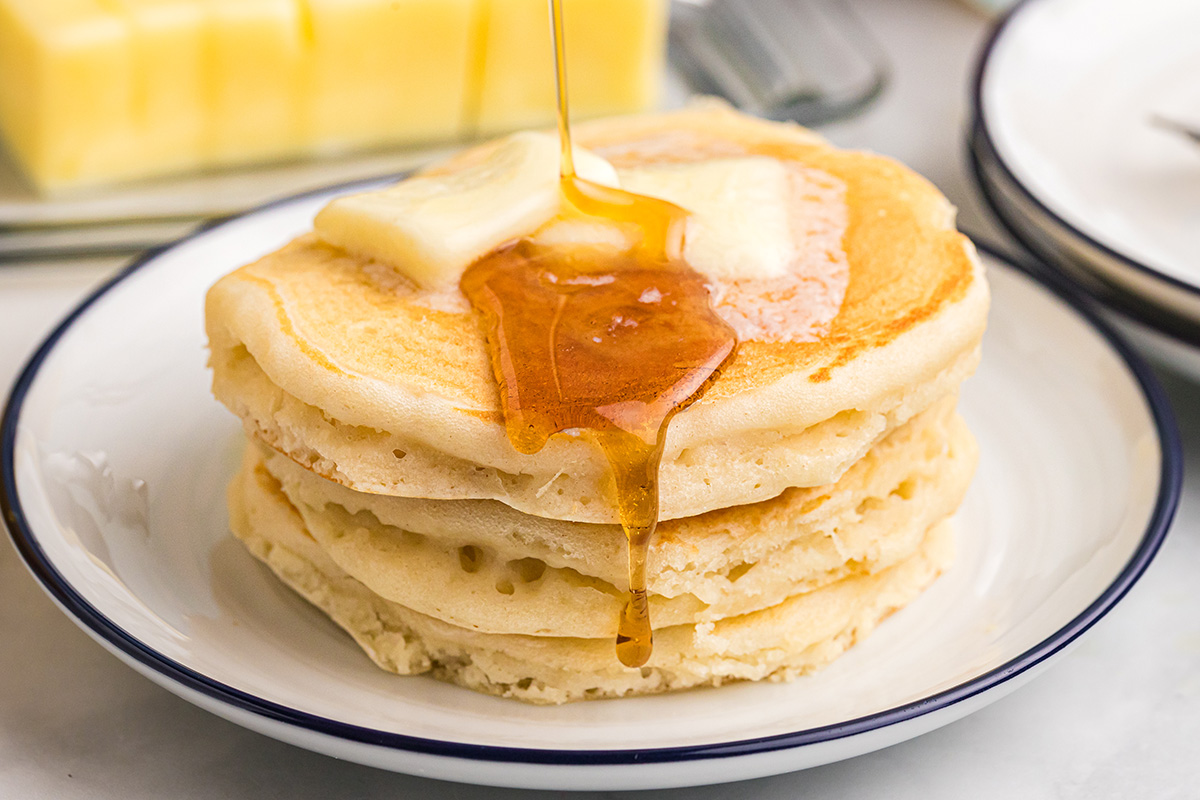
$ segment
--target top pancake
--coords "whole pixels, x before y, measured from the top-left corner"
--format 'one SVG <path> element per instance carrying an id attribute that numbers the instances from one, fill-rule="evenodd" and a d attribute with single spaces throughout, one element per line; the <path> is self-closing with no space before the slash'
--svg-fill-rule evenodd
<path id="1" fill-rule="evenodd" d="M 742 341 L 736 356 L 700 399 L 671 421 L 660 474 L 661 516 L 669 519 L 772 497 L 788 487 L 830 483 L 889 431 L 955 388 L 974 366 L 989 301 L 981 267 L 968 240 L 953 228 L 953 208 L 933 186 L 903 166 L 877 155 L 837 150 L 799 127 L 755 120 L 720 106 L 709 105 L 672 113 L 597 121 L 576 127 L 577 142 L 607 158 L 618 168 L 754 153 L 783 159 L 830 176 L 844 186 L 846 228 L 841 241 L 850 274 L 843 303 L 824 336 L 812 342 Z M 363 261 L 308 235 L 220 280 L 209 292 L 206 309 L 216 393 L 259 439 L 310 469 L 359 491 L 429 498 L 491 498 L 540 516 L 596 522 L 615 521 L 605 456 L 587 440 L 559 434 L 537 455 L 521 455 L 507 441 L 482 326 L 463 301 L 427 298 L 384 265 Z M 435 168 L 452 171 L 483 156 L 486 144 Z"/>

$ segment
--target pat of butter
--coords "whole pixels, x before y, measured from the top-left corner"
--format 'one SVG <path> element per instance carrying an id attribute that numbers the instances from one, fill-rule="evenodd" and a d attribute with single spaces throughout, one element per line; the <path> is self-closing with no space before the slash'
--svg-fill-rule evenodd
<path id="1" fill-rule="evenodd" d="M 658 165 L 618 171 L 621 186 L 628 191 L 661 199 L 675 204 L 690 212 L 685 235 L 684 260 L 698 272 L 716 279 L 766 278 L 787 274 L 797 260 L 801 244 L 792 219 L 795 209 L 792 174 L 784 163 L 770 157 L 753 156 L 717 159 L 702 162 Z"/>
<path id="2" fill-rule="evenodd" d="M 314 228 L 323 239 L 356 255 L 384 262 L 426 288 L 455 286 L 464 271 L 473 261 L 505 242 L 534 231 L 559 213 L 562 206 L 559 173 L 560 144 L 557 136 L 537 131 L 513 134 L 493 149 L 485 160 L 456 172 L 415 176 L 382 190 L 343 196 L 332 201 L 315 217 Z M 616 172 L 607 161 L 583 149 L 574 148 L 575 167 L 580 176 L 605 185 L 616 185 Z"/>

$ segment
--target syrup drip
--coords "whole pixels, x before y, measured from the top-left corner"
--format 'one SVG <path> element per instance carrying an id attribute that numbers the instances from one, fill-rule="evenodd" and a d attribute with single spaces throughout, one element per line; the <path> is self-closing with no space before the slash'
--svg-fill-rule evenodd
<path id="1" fill-rule="evenodd" d="M 508 244 L 477 261 L 464 273 L 459 286 L 485 322 L 493 372 L 498 383 L 508 438 L 520 453 L 535 454 L 556 433 L 588 437 L 603 450 L 613 473 L 618 514 L 628 543 L 629 596 L 619 619 L 616 652 L 623 665 L 644 666 L 652 652 L 652 632 L 647 595 L 646 560 L 658 519 L 658 472 L 669 419 L 700 395 L 736 348 L 736 333 L 714 312 L 705 279 L 679 259 L 687 213 L 675 205 L 590 182 L 575 175 L 568 120 L 561 0 L 549 0 L 555 46 L 559 130 L 562 147 L 560 184 L 567 212 L 620 225 L 632 223 L 642 232 L 639 243 L 628 251 L 597 247 L 545 246 L 527 237 Z"/>

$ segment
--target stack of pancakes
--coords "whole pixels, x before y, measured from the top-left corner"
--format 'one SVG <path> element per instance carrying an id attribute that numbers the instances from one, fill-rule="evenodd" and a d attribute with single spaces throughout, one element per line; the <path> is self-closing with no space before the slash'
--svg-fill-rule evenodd
<path id="1" fill-rule="evenodd" d="M 664 114 L 579 125 L 576 141 L 621 167 L 756 154 L 792 161 L 829 178 L 844 226 L 834 240 L 850 274 L 840 309 L 822 336 L 799 341 L 747 341 L 698 401 L 673 418 L 660 470 L 660 519 L 647 567 L 655 649 L 646 667 L 621 666 L 612 647 L 628 584 L 625 537 L 618 523 L 607 460 L 585 437 L 557 436 L 538 454 L 519 454 L 508 441 L 481 324 L 460 297 L 425 294 L 384 266 L 348 254 L 310 234 L 220 280 L 209 293 L 206 312 L 216 396 L 243 420 L 251 445 L 230 490 L 231 525 L 236 535 L 284 581 L 346 629 L 380 667 L 403 674 L 429 673 L 477 690 L 542 703 L 665 691 L 734 680 L 787 679 L 826 664 L 927 587 L 951 561 L 954 543 L 947 521 L 964 496 L 975 462 L 975 444 L 955 410 L 958 388 L 977 363 L 989 298 L 981 268 L 968 241 L 953 228 L 953 209 L 930 183 L 878 155 L 838 151 L 800 128 L 753 120 L 717 106 Z M 480 158 L 486 146 L 437 168 L 451 171 Z"/>

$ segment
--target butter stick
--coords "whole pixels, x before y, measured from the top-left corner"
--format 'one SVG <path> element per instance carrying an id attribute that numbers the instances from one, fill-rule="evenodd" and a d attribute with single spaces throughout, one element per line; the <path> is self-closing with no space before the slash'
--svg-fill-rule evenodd
<path id="1" fill-rule="evenodd" d="M 411 145 L 550 124 L 553 120 L 553 70 L 546 0 L 0 0 L 0 134 L 9 153 L 36 187 L 46 193 L 189 170 L 393 145 Z M 667 0 L 566 0 L 568 59 L 571 72 L 572 112 L 579 116 L 640 110 L 655 103 L 664 42 Z"/>
<path id="2" fill-rule="evenodd" d="M 310 139 L 316 147 L 329 151 L 348 146 L 430 141 L 462 136 L 471 57 L 480 12 L 478 0 L 302 0 L 311 36 L 305 92 L 308 99 L 305 122 Z"/>
<path id="3" fill-rule="evenodd" d="M 30 176 L 39 182 L 69 182 L 122 175 L 133 162 L 138 137 L 133 124 L 133 50 L 129 30 L 123 19 L 95 0 L 6 0 L 0 3 L 0 124 L 9 147 Z"/>
<path id="4" fill-rule="evenodd" d="M 647 109 L 657 103 L 664 52 L 668 5 L 666 0 L 564 0 L 564 29 L 571 115 L 583 117 Z M 555 117 L 555 85 L 548 5 L 545 0 L 487 0 L 488 8 L 483 68 L 476 125 L 481 134 L 553 124 Z"/>
<path id="5" fill-rule="evenodd" d="M 208 27 L 207 15 L 203 6 L 193 0 L 107 0 L 108 6 L 119 11 L 128 26 L 132 51 L 132 116 L 137 146 L 133 162 L 113 165 L 116 178 L 195 168 L 206 163 L 203 155 L 208 137 L 206 100 L 207 94 L 205 63 Z"/>

